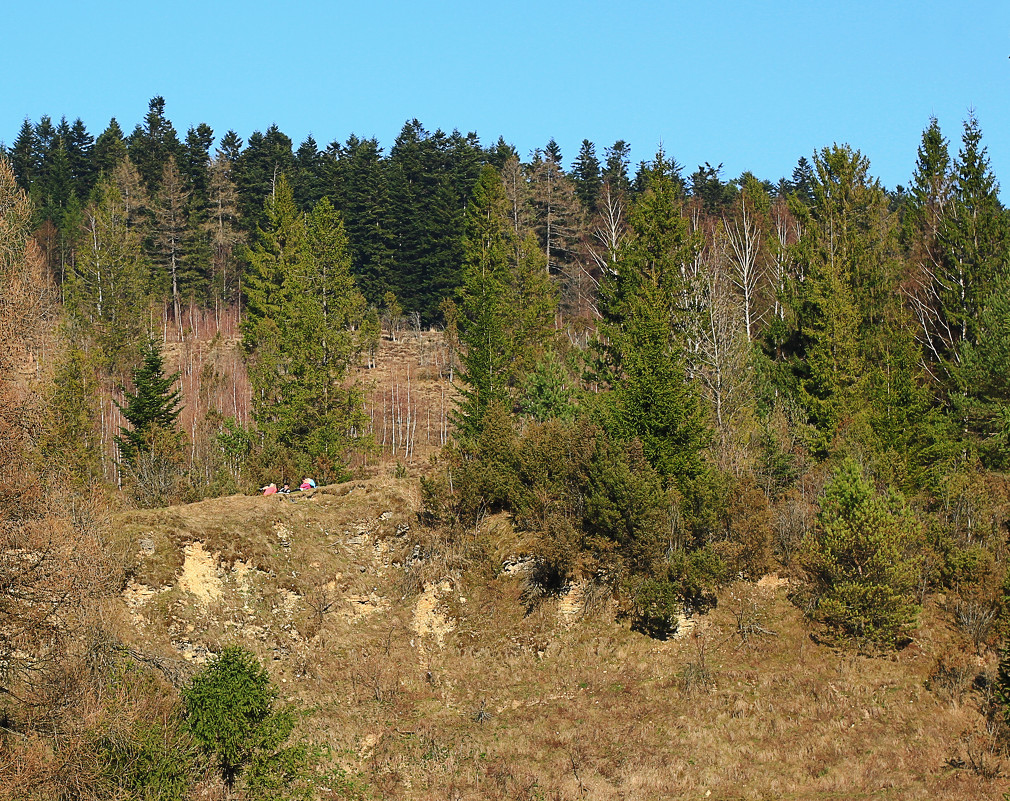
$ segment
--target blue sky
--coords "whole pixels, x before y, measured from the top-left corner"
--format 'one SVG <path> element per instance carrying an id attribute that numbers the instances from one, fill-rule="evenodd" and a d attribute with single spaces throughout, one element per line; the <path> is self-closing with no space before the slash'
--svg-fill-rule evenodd
<path id="1" fill-rule="evenodd" d="M 997 177 L 1010 188 L 1010 2 L 768 2 L 736 0 L 677 2 L 566 0 L 502 3 L 376 0 L 370 2 L 179 0 L 171 3 L 43 2 L 11 4 L 4 11 L 5 42 L 0 52 L 0 140 L 11 143 L 25 117 L 81 117 L 96 136 L 114 115 L 127 132 L 142 119 L 154 94 L 166 97 L 166 111 L 182 137 L 189 126 L 207 121 L 219 136 L 232 127 L 244 138 L 275 123 L 298 144 L 311 132 L 321 146 L 352 134 L 377 137 L 388 151 L 405 120 L 417 117 L 429 129 L 476 131 L 487 145 L 502 135 L 524 155 L 554 137 L 569 165 L 584 137 L 596 143 L 598 155 L 618 138 L 630 142 L 634 161 L 651 157 L 659 143 L 690 172 L 701 162 L 723 163 L 726 179 L 747 170 L 771 181 L 790 174 L 798 158 L 835 142 L 851 144 L 871 159 L 871 171 L 890 187 L 909 181 L 921 132 L 935 114 L 956 153 L 963 119 L 971 106 L 977 114 Z"/>

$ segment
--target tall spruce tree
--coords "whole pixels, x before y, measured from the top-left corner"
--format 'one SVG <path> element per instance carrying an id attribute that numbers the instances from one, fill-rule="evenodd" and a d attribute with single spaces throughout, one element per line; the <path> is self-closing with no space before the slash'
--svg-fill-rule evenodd
<path id="1" fill-rule="evenodd" d="M 803 216 L 804 236 L 796 247 L 796 256 L 804 264 L 805 280 L 796 285 L 796 340 L 799 345 L 795 365 L 802 401 L 822 433 L 821 447 L 827 448 L 844 423 L 864 408 L 868 364 L 875 362 L 888 313 L 895 302 L 896 269 L 894 231 L 888 209 L 888 198 L 877 180 L 869 178 L 869 160 L 846 145 L 834 145 L 815 154 L 811 205 L 796 207 Z"/>
<path id="2" fill-rule="evenodd" d="M 393 274 L 392 233 L 390 227 L 390 201 L 386 161 L 382 157 L 382 151 L 375 138 L 362 140 L 352 134 L 342 147 L 336 148 L 339 152 L 336 169 L 338 189 L 334 202 L 342 214 L 348 234 L 353 273 L 367 301 L 374 306 L 379 305 L 385 292 L 396 283 Z"/>
<path id="3" fill-rule="evenodd" d="M 456 415 L 457 425 L 464 437 L 473 437 L 482 430 L 490 411 L 497 407 L 512 411 L 516 389 L 533 370 L 546 342 L 556 306 L 555 294 L 547 275 L 542 254 L 532 236 L 517 236 L 510 222 L 506 192 L 501 177 L 493 167 L 485 165 L 477 182 L 465 215 L 463 243 L 463 284 L 459 294 L 459 339 L 463 347 L 458 374 L 461 398 Z"/>
<path id="4" fill-rule="evenodd" d="M 595 146 L 589 139 L 584 139 L 582 143 L 577 157 L 571 168 L 571 176 L 575 186 L 575 192 L 585 212 L 590 215 L 595 212 L 598 197 L 603 181 L 600 162 L 596 155 Z"/>
<path id="5" fill-rule="evenodd" d="M 360 321 L 365 304 L 351 277 L 346 235 L 338 213 L 326 199 L 319 202 L 307 218 L 297 210 L 291 188 L 282 175 L 265 209 L 266 225 L 260 228 L 245 254 L 249 263 L 244 287 L 246 302 L 243 341 L 249 357 L 255 420 L 267 439 L 284 447 L 296 461 L 328 478 L 340 474 L 344 452 L 356 431 L 358 436 L 356 390 L 343 387 L 342 380 L 357 345 L 352 331 Z"/>
<path id="6" fill-rule="evenodd" d="M 179 160 L 183 155 L 183 149 L 174 126 L 165 114 L 165 98 L 156 95 L 149 103 L 149 109 L 143 125 L 138 124 L 128 139 L 128 152 L 140 174 L 148 191 L 153 194 L 159 188 L 165 166 L 171 156 Z"/>
<path id="7" fill-rule="evenodd" d="M 695 246 L 681 211 L 680 191 L 670 174 L 669 163 L 660 150 L 648 174 L 648 187 L 632 208 L 630 221 L 631 235 L 614 268 L 601 285 L 598 378 L 609 388 L 603 400 L 607 429 L 620 441 L 640 440 L 647 460 L 667 482 L 685 488 L 703 472 L 702 449 L 710 436 L 696 390 L 687 380 L 685 361 L 685 335 L 690 323 L 683 266 L 690 260 Z"/>

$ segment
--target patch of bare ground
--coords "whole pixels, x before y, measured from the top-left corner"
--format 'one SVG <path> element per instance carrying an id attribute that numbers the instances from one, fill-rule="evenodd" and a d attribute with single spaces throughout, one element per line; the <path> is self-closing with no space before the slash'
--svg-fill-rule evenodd
<path id="1" fill-rule="evenodd" d="M 937 659 L 957 641 L 938 604 L 927 603 L 915 642 L 901 651 L 872 657 L 820 645 L 788 596 L 790 584 L 776 577 L 726 588 L 715 611 L 682 625 L 681 638 L 659 642 L 630 631 L 606 603 L 586 604 L 583 584 L 526 610 L 522 546 L 508 547 L 509 526 L 495 519 L 493 532 L 474 532 L 463 542 L 415 529 L 418 489 L 413 479 L 384 477 L 331 487 L 294 499 L 234 496 L 181 507 L 120 515 L 116 530 L 136 556 L 125 601 L 135 616 L 130 636 L 136 649 L 197 659 L 230 643 L 244 644 L 263 658 L 285 697 L 315 710 L 305 725 L 342 755 L 343 765 L 368 781 L 376 798 L 530 799 L 817 798 L 962 799 L 997 798 L 1010 789 L 1005 767 L 977 738 L 985 729 L 970 671 L 956 683 L 936 681 Z M 465 570 L 468 553 L 484 553 L 479 569 Z M 971 670 L 992 669 L 992 658 Z"/>

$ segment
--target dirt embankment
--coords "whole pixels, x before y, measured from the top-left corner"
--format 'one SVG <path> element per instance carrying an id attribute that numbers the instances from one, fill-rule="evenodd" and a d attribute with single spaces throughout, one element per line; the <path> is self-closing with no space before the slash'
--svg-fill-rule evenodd
<path id="1" fill-rule="evenodd" d="M 969 799 L 999 796 L 1010 789 L 1001 756 L 988 739 L 969 674 L 959 680 L 936 669 L 954 638 L 937 606 L 927 604 L 915 643 L 902 651 L 873 658 L 816 644 L 799 610 L 788 600 L 789 582 L 775 577 L 727 588 L 709 616 L 681 621 L 680 636 L 662 643 L 632 632 L 600 589 L 583 583 L 530 609 L 524 596 L 525 560 L 519 551 L 497 567 L 485 557 L 468 568 L 460 554 L 481 552 L 472 543 L 416 531 L 419 486 L 410 478 L 381 477 L 287 497 L 234 497 L 119 516 L 115 528 L 134 555 L 124 602 L 126 636 L 137 650 L 193 668 L 225 644 L 240 643 L 261 656 L 286 698 L 314 710 L 304 724 L 309 735 L 326 742 L 377 797 L 412 799 L 925 798 Z"/>

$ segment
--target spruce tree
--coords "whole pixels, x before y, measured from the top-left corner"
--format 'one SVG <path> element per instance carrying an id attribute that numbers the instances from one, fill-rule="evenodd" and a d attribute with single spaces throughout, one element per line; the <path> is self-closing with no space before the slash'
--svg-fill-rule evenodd
<path id="1" fill-rule="evenodd" d="M 340 151 L 337 167 L 338 193 L 333 199 L 343 217 L 348 235 L 353 272 L 366 299 L 372 305 L 379 305 L 385 292 L 394 285 L 392 247 L 392 233 L 390 225 L 390 203 L 387 166 L 376 138 L 362 140 L 352 134 Z"/>
<path id="2" fill-rule="evenodd" d="M 180 413 L 181 390 L 173 389 L 179 378 L 179 372 L 166 376 L 164 370 L 164 359 L 157 341 L 151 336 L 146 343 L 142 357 L 142 363 L 133 373 L 134 392 L 124 391 L 124 403 L 115 402 L 131 428 L 122 427 L 115 439 L 122 462 L 128 465 L 134 465 L 139 455 L 150 450 L 153 438 L 159 433 L 170 432 Z"/>
<path id="3" fill-rule="evenodd" d="M 157 95 L 149 103 L 149 110 L 142 125 L 138 124 L 129 138 L 128 149 L 130 157 L 136 166 L 147 189 L 152 194 L 158 190 L 166 164 L 171 156 L 179 160 L 183 155 L 183 148 L 173 125 L 165 115 L 165 99 Z"/>
<path id="4" fill-rule="evenodd" d="M 516 236 L 509 220 L 506 192 L 500 176 L 493 167 L 485 166 L 475 187 L 465 216 L 463 246 L 463 285 L 459 294 L 459 339 L 463 347 L 458 375 L 461 396 L 456 415 L 457 426 L 464 436 L 472 437 L 481 431 L 491 410 L 497 407 L 511 412 L 517 387 L 532 373 L 549 338 L 548 332 L 556 307 L 556 296 L 548 278 L 543 257 L 534 238 Z"/>
<path id="5" fill-rule="evenodd" d="M 297 211 L 291 189 L 283 175 L 278 181 L 276 195 L 267 199 L 266 222 L 245 252 L 249 265 L 245 279 L 246 316 L 243 326 L 256 423 L 269 441 L 288 449 L 289 454 L 308 469 L 330 477 L 340 474 L 342 458 L 354 431 L 359 430 L 355 416 L 359 407 L 356 391 L 341 384 L 357 345 L 353 332 L 363 315 L 365 304 L 351 277 L 347 239 L 340 216 L 324 198 L 307 217 Z"/>
<path id="6" fill-rule="evenodd" d="M 510 406 L 508 379 L 511 357 L 507 335 L 507 318 L 510 312 L 506 305 L 509 280 L 508 263 L 510 246 L 505 207 L 505 195 L 500 178 L 494 168 L 486 167 L 478 180 L 465 217 L 463 247 L 463 285 L 460 297 L 460 341 L 464 346 L 458 376 L 462 384 L 457 416 L 457 427 L 465 435 L 473 436 L 480 431 L 490 409 L 496 405 Z"/>
<path id="7" fill-rule="evenodd" d="M 584 211 L 590 214 L 595 212 L 597 200 L 603 181 L 600 162 L 596 155 L 595 146 L 589 139 L 584 139 L 581 145 L 579 153 L 572 167 L 571 174 L 575 187 L 575 192 L 582 205 Z"/>
<path id="8" fill-rule="evenodd" d="M 614 273 L 606 277 L 601 288 L 599 337 L 597 378 L 609 389 L 603 400 L 609 434 L 623 441 L 641 440 L 646 458 L 666 481 L 684 488 L 704 472 L 701 452 L 709 434 L 696 390 L 687 381 L 685 359 L 685 335 L 690 324 L 683 265 L 690 260 L 695 245 L 682 215 L 678 187 L 671 177 L 666 157 L 660 150 L 649 174 L 648 188 L 635 204 L 630 219 L 631 235 L 616 264 Z"/>
<path id="9" fill-rule="evenodd" d="M 41 155 L 40 144 L 33 125 L 26 117 L 9 152 L 10 163 L 17 178 L 18 186 L 26 192 L 30 192 L 41 165 Z"/>
<path id="10" fill-rule="evenodd" d="M 96 177 L 101 175 L 108 176 L 112 174 L 114 168 L 127 157 L 127 148 L 123 132 L 116 119 L 112 117 L 107 128 L 97 137 L 92 154 L 92 161 L 95 171 Z"/>

